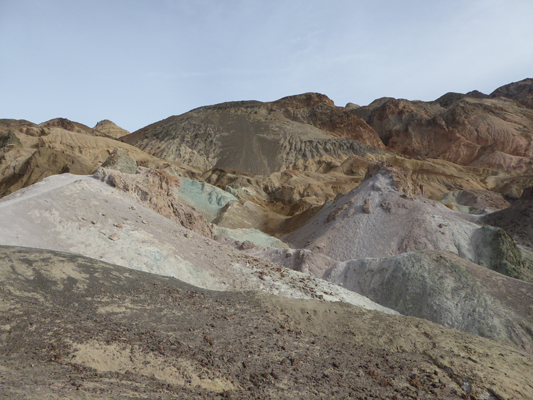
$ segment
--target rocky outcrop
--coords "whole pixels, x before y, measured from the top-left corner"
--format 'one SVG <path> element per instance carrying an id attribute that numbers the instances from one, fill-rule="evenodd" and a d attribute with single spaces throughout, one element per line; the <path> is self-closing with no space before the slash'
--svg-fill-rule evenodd
<path id="1" fill-rule="evenodd" d="M 466 190 L 456 191 L 447 193 L 441 200 L 444 204 L 452 208 L 466 213 L 475 212 L 485 213 L 503 209 L 511 205 L 504 195 L 487 190 L 479 189 L 470 189 Z"/>
<path id="2" fill-rule="evenodd" d="M 338 262 L 323 254 L 303 249 L 291 249 L 269 248 L 254 246 L 245 248 L 238 242 L 228 243 L 227 240 L 225 244 L 230 245 L 252 256 L 263 259 L 289 269 L 305 273 L 318 278 L 323 278 L 326 271 L 335 266 Z"/>
<path id="3" fill-rule="evenodd" d="M 20 140 L 17 136 L 13 131 L 9 131 L 5 133 L 0 133 L 0 148 L 7 146 L 13 146 L 22 147 L 22 144 Z"/>
<path id="4" fill-rule="evenodd" d="M 474 232 L 472 239 L 473 245 L 476 250 L 476 257 L 474 261 L 481 266 L 485 266 L 507 276 L 529 282 L 533 282 L 533 266 L 527 260 L 527 256 L 517 245 L 510 235 L 502 229 L 489 226 L 484 226 Z"/>
<path id="5" fill-rule="evenodd" d="M 182 115 L 169 118 L 135 132 L 122 139 L 158 157 L 172 161 L 187 162 L 200 168 L 227 167 L 255 174 L 267 175 L 284 169 L 296 161 L 317 158 L 327 155 L 338 158 L 356 155 L 377 154 L 384 146 L 376 133 L 360 118 L 335 105 L 326 96 L 313 93 L 303 95 L 287 97 L 271 103 L 251 102 L 234 102 L 199 108 Z"/>
<path id="6" fill-rule="evenodd" d="M 491 98 L 495 98 L 502 97 L 511 99 L 516 101 L 529 108 L 533 108 L 533 79 L 529 78 L 523 80 L 505 85 L 497 89 L 489 95 Z"/>
<path id="7" fill-rule="evenodd" d="M 141 204 L 146 206 L 161 215 L 179 224 L 185 228 L 195 232 L 203 236 L 212 238 L 212 231 L 210 225 L 198 211 L 183 201 L 178 193 L 180 182 L 178 178 L 174 177 L 163 171 L 159 170 L 146 169 L 141 167 L 138 174 L 133 175 L 103 168 L 99 168 L 94 176 L 98 179 L 124 192 Z"/>
<path id="8" fill-rule="evenodd" d="M 389 150 L 414 158 L 438 158 L 462 165 L 524 172 L 532 168 L 533 144 L 533 114 L 531 110 L 514 101 L 507 99 L 515 89 L 506 88 L 496 92 L 488 98 L 482 95 L 449 93 L 432 102 L 425 102 L 386 98 L 377 100 L 368 106 L 349 111 L 364 118 L 368 124 L 374 128 Z M 522 86 L 517 86 L 516 91 L 525 93 L 532 88 L 529 82 L 526 90 L 522 90 Z M 530 94 L 516 97 L 527 99 Z"/>
<path id="9" fill-rule="evenodd" d="M 137 169 L 137 164 L 134 158 L 128 156 L 126 152 L 122 149 L 118 148 L 111 153 L 101 166 L 105 168 L 118 170 L 124 173 L 131 174 L 135 174 Z"/>

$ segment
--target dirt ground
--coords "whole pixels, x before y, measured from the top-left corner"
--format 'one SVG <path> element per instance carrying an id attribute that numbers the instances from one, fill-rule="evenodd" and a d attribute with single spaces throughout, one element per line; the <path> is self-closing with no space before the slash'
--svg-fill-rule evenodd
<path id="1" fill-rule="evenodd" d="M 156 399 L 202 398 L 265 399 L 270 398 L 445 399 L 467 398 L 484 399 L 524 399 L 533 397 L 533 360 L 513 348 L 414 318 L 406 318 L 363 309 L 346 304 L 282 298 L 257 292 L 215 292 L 196 288 L 174 279 L 136 271 L 65 253 L 14 247 L 0 247 L 0 397 L 16 399 Z"/>

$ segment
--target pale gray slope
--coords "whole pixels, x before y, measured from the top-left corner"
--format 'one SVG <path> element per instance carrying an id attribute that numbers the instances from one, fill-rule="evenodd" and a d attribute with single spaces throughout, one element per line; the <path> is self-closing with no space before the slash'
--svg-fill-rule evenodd
<path id="1" fill-rule="evenodd" d="M 236 250 L 193 232 L 145 207 L 123 193 L 90 176 L 64 174 L 47 178 L 41 182 L 0 200 L 0 245 L 19 246 L 55 250 L 79 254 L 129 268 L 174 277 L 199 287 L 222 290 L 260 290 L 279 295 L 297 298 L 321 298 L 332 301 L 344 301 L 364 307 L 394 313 L 353 292 L 340 288 L 333 284 L 293 271 L 281 269 L 276 265 L 245 255 Z"/>
<path id="2" fill-rule="evenodd" d="M 368 258 L 338 263 L 324 274 L 324 279 L 361 294 L 378 303 L 396 310 L 402 314 L 420 317 L 450 327 L 505 343 L 512 344 L 533 354 L 533 310 L 530 306 L 533 302 L 533 284 L 510 278 L 467 261 L 449 252 L 427 250 L 405 253 L 397 256 L 384 258 Z"/>
<path id="3" fill-rule="evenodd" d="M 429 200 L 425 197 L 411 198 L 396 187 L 395 175 L 390 169 L 381 168 L 348 194 L 337 197 L 333 203 L 328 204 L 302 227 L 282 239 L 293 247 L 303 248 L 322 253 L 336 260 L 343 261 L 364 258 L 386 257 L 412 251 L 429 249 L 449 251 L 465 259 L 517 278 L 529 280 L 530 273 L 524 270 L 521 252 L 511 238 L 503 232 L 481 227 L 476 222 L 480 220 L 480 216 L 466 215 L 450 210 L 441 203 Z M 499 255 L 487 258 L 487 254 Z"/>

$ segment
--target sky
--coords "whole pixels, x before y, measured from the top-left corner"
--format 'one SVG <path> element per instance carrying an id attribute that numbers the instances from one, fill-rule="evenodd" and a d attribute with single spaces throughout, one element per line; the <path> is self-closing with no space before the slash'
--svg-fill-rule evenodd
<path id="1" fill-rule="evenodd" d="M 448 92 L 465 93 L 475 89 L 488 94 L 500 86 L 533 76 L 533 0 L 282 0 L 0 0 L 0 118 L 25 119 L 37 124 L 60 116 L 92 127 L 100 120 L 107 119 L 132 132 L 154 122 L 201 106 L 240 100 L 272 101 L 286 96 L 309 92 L 324 93 L 340 107 L 349 102 L 365 105 L 382 96 L 430 101 Z"/>

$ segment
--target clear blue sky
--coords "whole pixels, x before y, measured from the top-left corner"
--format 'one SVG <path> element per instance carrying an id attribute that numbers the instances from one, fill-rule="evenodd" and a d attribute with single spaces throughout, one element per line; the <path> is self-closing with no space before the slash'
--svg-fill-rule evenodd
<path id="1" fill-rule="evenodd" d="M 488 93 L 501 85 L 533 76 L 533 1 L 529 0 L 301 0 L 182 0 L 0 0 L 0 118 L 26 119 L 38 123 L 57 117 L 64 117 L 93 127 L 100 119 L 110 119 L 130 132 L 162 119 L 200 106 L 235 100 L 271 101 L 289 95 L 312 91 L 327 94 L 337 105 L 344 106 L 348 102 L 364 105 L 382 96 L 432 100 L 449 91 L 464 92 L 476 89 Z"/>

